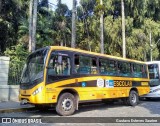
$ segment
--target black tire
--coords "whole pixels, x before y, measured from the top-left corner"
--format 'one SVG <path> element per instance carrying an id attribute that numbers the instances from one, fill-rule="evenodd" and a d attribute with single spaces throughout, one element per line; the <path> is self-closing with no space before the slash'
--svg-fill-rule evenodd
<path id="1" fill-rule="evenodd" d="M 125 102 L 125 104 L 132 106 L 134 106 L 138 104 L 139 102 L 139 97 L 137 92 L 133 90 L 131 90 L 129 96 L 129 97 L 124 100 Z"/>
<path id="2" fill-rule="evenodd" d="M 64 116 L 72 115 L 75 111 L 76 109 L 76 100 L 74 96 L 75 95 L 73 95 L 70 93 L 64 93 L 62 94 L 61 94 L 58 100 L 56 107 L 56 111 L 59 115 Z"/>

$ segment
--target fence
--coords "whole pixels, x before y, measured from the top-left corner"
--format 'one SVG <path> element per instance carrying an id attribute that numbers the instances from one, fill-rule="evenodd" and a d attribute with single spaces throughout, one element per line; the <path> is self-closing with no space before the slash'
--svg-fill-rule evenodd
<path id="1" fill-rule="evenodd" d="M 22 71 L 24 66 L 24 62 L 16 61 L 10 61 L 9 70 L 8 81 L 8 85 L 19 85 Z"/>

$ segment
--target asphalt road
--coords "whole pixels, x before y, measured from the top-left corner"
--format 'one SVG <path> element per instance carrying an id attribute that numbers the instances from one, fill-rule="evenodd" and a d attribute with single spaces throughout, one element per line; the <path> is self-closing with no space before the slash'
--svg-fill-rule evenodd
<path id="1" fill-rule="evenodd" d="M 80 106 L 78 111 L 73 115 L 68 117 L 65 117 L 69 119 L 72 118 L 73 120 L 73 122 L 75 121 L 74 119 L 76 119 L 79 121 L 82 123 L 55 123 L 53 124 L 47 123 L 48 126 L 49 125 L 59 125 L 63 126 L 68 125 L 68 126 L 75 125 L 81 125 L 88 126 L 92 125 L 99 126 L 111 125 L 122 126 L 126 125 L 126 126 L 130 125 L 135 126 L 139 125 L 144 126 L 152 126 L 152 125 L 156 126 L 160 125 L 160 123 L 132 123 L 129 122 L 125 123 L 119 123 L 118 121 L 124 118 L 124 120 L 133 119 L 143 120 L 143 118 L 138 119 L 140 118 L 137 117 L 147 117 L 145 118 L 152 117 L 159 117 L 159 118 L 155 118 L 160 120 L 160 103 L 160 99 L 153 99 L 155 100 L 140 101 L 140 104 L 134 107 L 124 105 L 122 102 L 117 102 L 112 104 L 96 103 L 89 104 L 83 105 Z M 24 112 L 10 113 L 0 113 L 0 117 L 17 117 L 21 118 L 25 117 L 27 118 L 34 117 L 36 118 L 41 117 L 46 117 L 53 121 L 52 119 L 54 119 L 57 117 L 59 117 L 54 109 L 51 109 L 47 110 L 37 110 Z M 91 118 L 87 118 L 90 117 L 95 117 L 97 118 L 92 118 L 91 122 L 92 121 L 96 123 L 83 123 L 82 122 L 85 121 L 86 121 Z M 117 118 L 117 123 L 111 123 L 111 122 L 113 119 Z M 22 125 L 20 124 L 1 124 L 4 125 Z M 109 118 L 106 118 L 106 122 L 109 122 L 107 123 L 103 123 L 105 119 L 104 116 Z M 99 119 L 103 121 L 102 122 L 100 121 L 97 122 L 95 121 Z M 36 125 L 34 124 L 24 124 L 27 125 Z M 36 124 L 37 125 L 46 125 L 46 124 Z M 83 117 L 82 118 L 78 118 L 79 117 Z M 152 119 L 152 118 L 148 118 L 150 119 Z M 76 118 L 73 117 L 78 117 Z"/>

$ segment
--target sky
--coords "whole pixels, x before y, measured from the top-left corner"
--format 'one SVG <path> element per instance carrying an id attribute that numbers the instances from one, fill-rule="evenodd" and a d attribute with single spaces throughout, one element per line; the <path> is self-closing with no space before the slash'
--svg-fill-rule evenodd
<path id="1" fill-rule="evenodd" d="M 73 0 L 62 0 L 62 3 L 66 4 L 71 11 L 72 8 L 72 4 Z M 57 0 L 49 0 L 50 3 L 57 4 Z M 77 0 L 77 2 L 78 4 L 80 0 Z"/>

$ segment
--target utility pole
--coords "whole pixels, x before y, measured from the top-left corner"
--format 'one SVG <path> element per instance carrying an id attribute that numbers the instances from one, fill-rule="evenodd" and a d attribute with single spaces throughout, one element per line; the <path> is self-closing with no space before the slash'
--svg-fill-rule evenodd
<path id="1" fill-rule="evenodd" d="M 75 27 L 76 23 L 76 0 L 73 0 L 72 14 L 72 34 L 71 47 L 74 48 L 75 48 L 76 34 L 76 25 Z"/>
<path id="2" fill-rule="evenodd" d="M 104 24 L 103 15 L 103 11 L 101 11 L 100 22 L 100 30 L 101 30 L 100 34 L 101 46 L 100 44 L 101 49 L 101 53 L 104 54 Z M 100 0 L 100 5 L 104 5 L 103 4 L 102 0 Z"/>
<path id="3" fill-rule="evenodd" d="M 125 34 L 125 21 L 124 8 L 124 2 L 125 1 L 121 0 L 121 4 L 122 18 L 122 46 L 123 54 L 123 58 L 126 58 L 126 47 Z"/>

